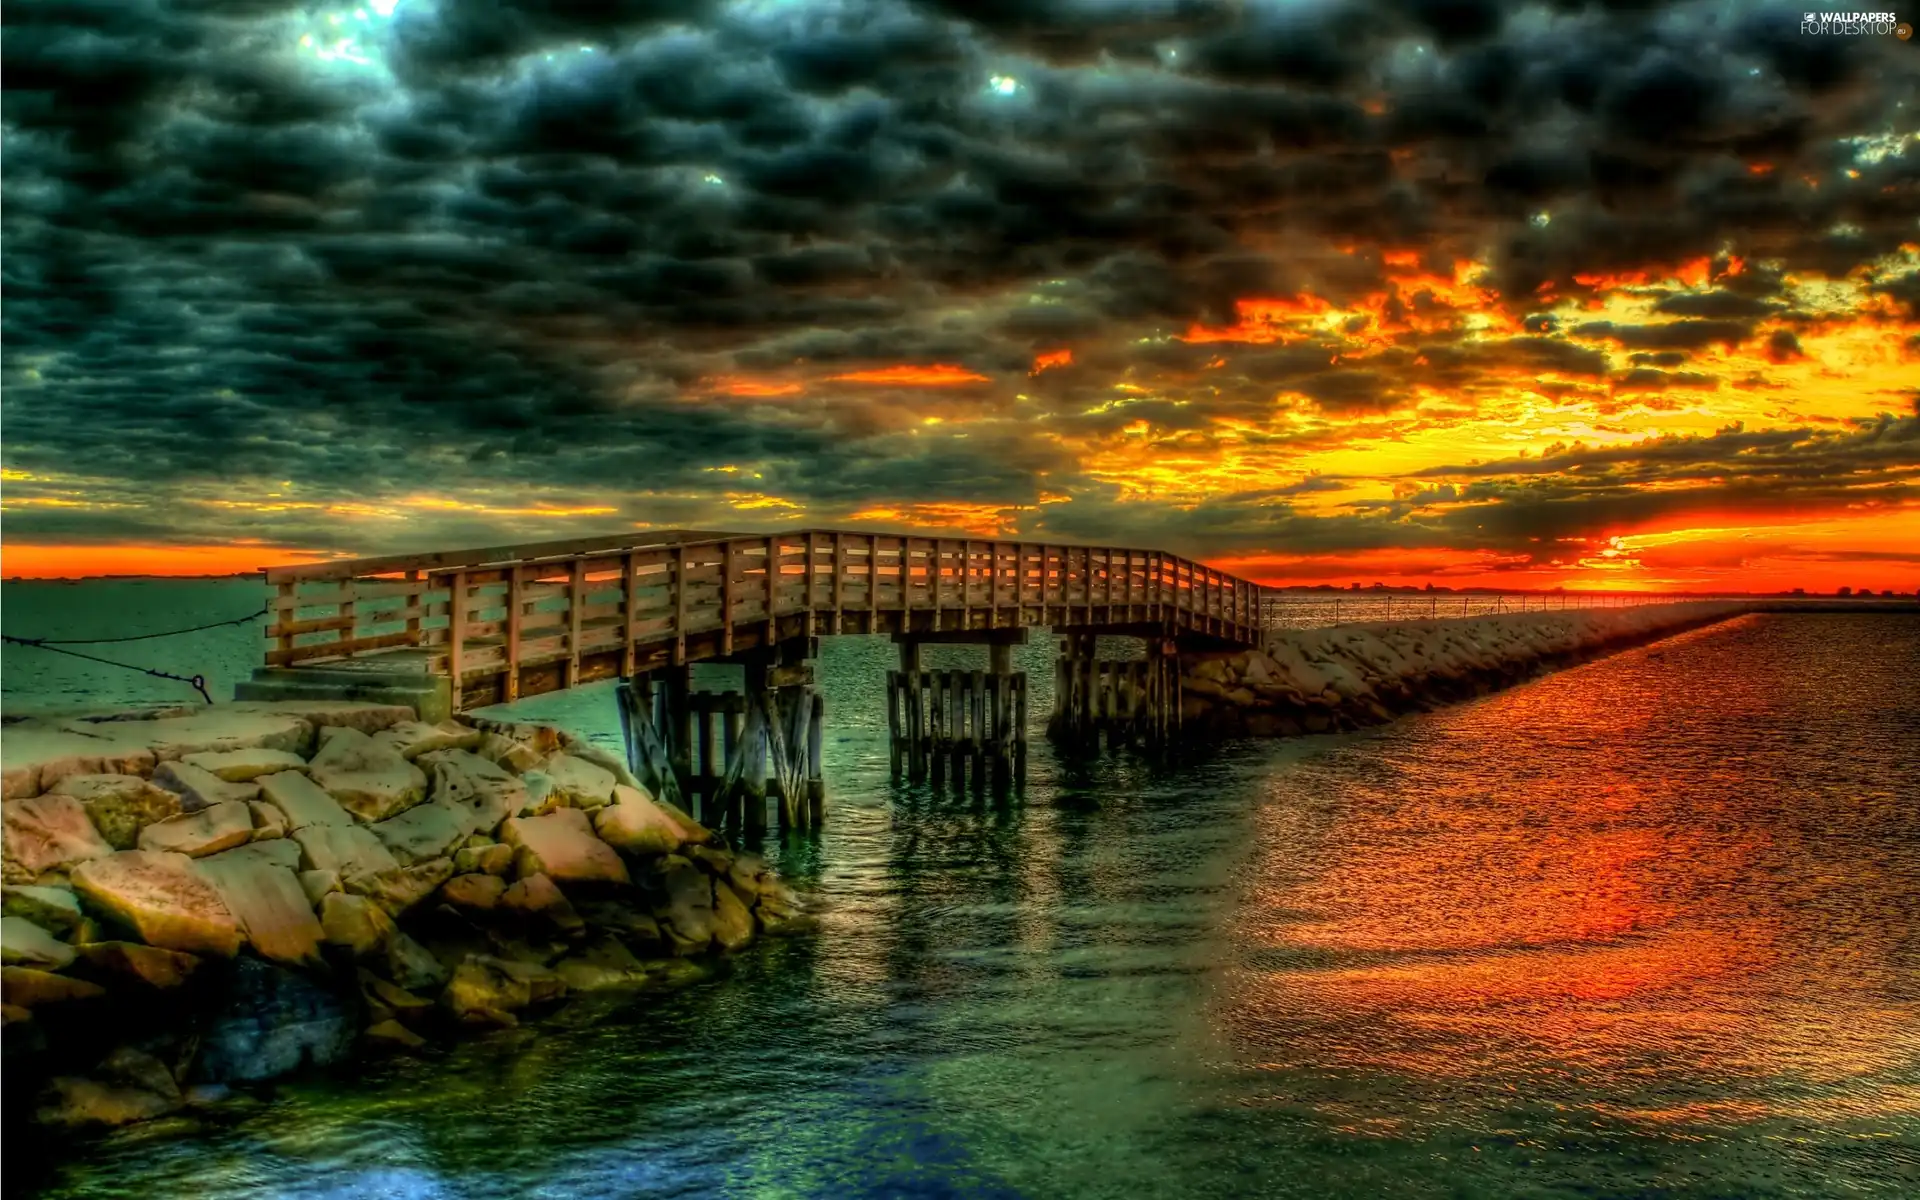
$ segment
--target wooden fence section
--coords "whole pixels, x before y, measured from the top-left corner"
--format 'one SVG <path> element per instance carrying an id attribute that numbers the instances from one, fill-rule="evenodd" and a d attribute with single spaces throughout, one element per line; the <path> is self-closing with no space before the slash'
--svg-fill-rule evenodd
<path id="1" fill-rule="evenodd" d="M 1035 626 L 1094 627 L 1158 626 L 1246 645 L 1256 644 L 1261 621 L 1261 586 L 1164 552 L 1122 548 L 814 530 L 763 536 L 678 532 L 267 569 L 271 614 L 265 663 L 277 667 L 322 666 L 348 659 L 425 655 L 419 669 L 453 678 L 455 711 L 743 651 L 788 637 L 820 634 L 930 632 Z"/>

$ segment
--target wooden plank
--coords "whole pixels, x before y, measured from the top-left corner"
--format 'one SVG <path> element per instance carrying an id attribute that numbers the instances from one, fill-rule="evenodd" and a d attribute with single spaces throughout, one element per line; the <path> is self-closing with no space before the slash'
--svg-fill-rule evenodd
<path id="1" fill-rule="evenodd" d="M 465 635 L 467 621 L 468 595 L 465 571 L 456 571 L 450 584 L 447 672 L 452 684 L 454 712 L 460 711 L 461 694 L 460 683 L 462 678 Z"/>
<path id="2" fill-rule="evenodd" d="M 833 552 L 832 601 L 833 611 L 831 629 L 835 635 L 842 633 L 843 617 L 844 587 L 847 577 L 845 540 L 842 534 L 834 533 L 832 537 Z"/>
<path id="3" fill-rule="evenodd" d="M 736 535 L 727 532 L 675 530 L 630 533 L 595 539 L 580 539 L 342 561 L 267 568 L 269 582 L 337 580 L 413 569 L 466 570 L 522 564 L 537 559 L 618 555 L 628 551 L 664 548 L 687 543 L 720 543 Z"/>
<path id="4" fill-rule="evenodd" d="M 523 586 L 520 567 L 510 568 L 505 626 L 506 677 L 503 684 L 506 702 L 511 703 L 520 698 L 520 662 L 522 650 L 524 614 Z"/>
<path id="5" fill-rule="evenodd" d="M 731 655 L 733 651 L 734 599 L 734 544 L 728 541 L 723 548 L 725 556 L 721 578 L 720 626 L 722 632 L 723 655 Z"/>

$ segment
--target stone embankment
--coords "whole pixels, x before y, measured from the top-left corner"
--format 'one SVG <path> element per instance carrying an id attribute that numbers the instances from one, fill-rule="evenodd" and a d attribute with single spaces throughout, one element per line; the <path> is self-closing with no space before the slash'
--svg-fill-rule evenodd
<path id="1" fill-rule="evenodd" d="M 718 960 L 764 934 L 798 931 L 810 921 L 793 895 L 758 858 L 732 852 L 684 812 L 649 795 L 616 759 L 557 729 L 481 722 L 423 725 L 406 706 L 237 704 L 90 719 L 17 721 L 5 726 L 4 881 L 4 1045 L 9 1105 L 29 1104 L 41 1122 L 67 1128 L 123 1124 L 222 1100 L 242 1085 L 364 1053 L 415 1050 L 467 1030 L 504 1027 L 578 993 L 667 989 L 710 976 Z"/>
<path id="2" fill-rule="evenodd" d="M 1581 609 L 1434 620 L 1355 624 L 1279 632 L 1261 650 L 1182 657 L 1183 721 L 1188 728 L 1219 736 L 1291 736 L 1348 729 L 1389 721 L 1402 714 L 1485 693 L 1561 667 L 1747 612 L 1739 603 L 1693 602 L 1615 609 Z"/>

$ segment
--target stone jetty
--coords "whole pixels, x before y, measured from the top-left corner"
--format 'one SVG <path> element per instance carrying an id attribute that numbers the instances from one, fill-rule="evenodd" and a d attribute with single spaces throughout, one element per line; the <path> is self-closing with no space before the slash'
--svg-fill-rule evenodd
<path id="1" fill-rule="evenodd" d="M 1433 620 L 1351 624 L 1270 633 L 1263 649 L 1181 655 L 1182 724 L 1185 729 L 1215 736 L 1295 736 L 1361 727 L 1524 681 L 1542 673 L 1751 611 L 1748 604 L 1726 602 L 1687 602 L 1616 609 L 1574 609 Z"/>
<path id="2" fill-rule="evenodd" d="M 30 1105 L 41 1123 L 68 1128 L 115 1126 L 218 1101 L 235 1087 L 364 1054 L 416 1050 L 466 1032 L 510 1026 L 581 993 L 666 990 L 710 976 L 719 960 L 762 936 L 807 928 L 800 901 L 759 858 L 733 851 L 683 811 L 650 795 L 616 758 L 559 729 L 473 720 L 423 724 L 409 706 L 338 703 L 244 703 L 76 718 L 11 720 L 4 727 L 4 915 L 0 920 L 7 1103 Z"/>

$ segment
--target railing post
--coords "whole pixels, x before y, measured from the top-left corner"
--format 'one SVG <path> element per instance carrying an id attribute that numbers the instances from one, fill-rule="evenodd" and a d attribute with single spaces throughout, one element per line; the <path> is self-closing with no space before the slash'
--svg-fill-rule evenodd
<path id="1" fill-rule="evenodd" d="M 844 536 L 836 531 L 833 535 L 833 571 L 832 592 L 833 616 L 832 629 L 835 634 L 840 634 L 842 630 L 843 587 L 846 574 L 846 556 Z"/>
<path id="2" fill-rule="evenodd" d="M 411 591 L 405 596 L 404 602 L 409 612 L 406 622 L 406 631 L 409 636 L 411 645 L 420 645 L 421 625 L 419 613 L 422 602 L 422 593 L 418 591 Z M 408 570 L 406 576 L 408 583 L 417 583 L 421 580 L 422 572 L 416 568 Z"/>
<path id="3" fill-rule="evenodd" d="M 766 593 L 765 609 L 766 631 L 764 645 L 771 647 L 777 638 L 777 606 L 778 602 L 777 585 L 782 575 L 781 554 L 777 536 L 769 536 L 765 539 L 766 571 L 765 589 Z"/>
<path id="4" fill-rule="evenodd" d="M 584 601 L 587 589 L 584 558 L 576 558 L 572 563 L 569 586 L 569 621 L 567 675 L 567 687 L 578 686 L 580 669 L 580 642 Z"/>
<path id="5" fill-rule="evenodd" d="M 688 550 L 684 543 L 677 547 L 671 585 L 673 590 L 674 628 L 675 641 L 673 661 L 676 666 L 684 665 L 687 660 L 687 619 L 686 606 L 687 596 Z"/>
<path id="6" fill-rule="evenodd" d="M 733 652 L 733 589 L 734 567 L 734 542 L 722 542 L 721 585 L 721 639 L 723 656 L 731 656 Z"/>
<path id="7" fill-rule="evenodd" d="M 503 687 L 504 702 L 511 703 L 519 698 L 519 665 L 521 653 L 522 600 L 521 589 L 521 567 L 515 565 L 507 568 L 507 590 L 505 600 L 506 615 L 505 624 L 505 655 L 506 669 Z"/>
<path id="8" fill-rule="evenodd" d="M 451 583 L 449 602 L 448 659 L 451 713 L 456 714 L 462 711 L 462 691 L 463 651 L 467 620 L 467 576 L 464 570 L 454 572 Z"/>
<path id="9" fill-rule="evenodd" d="M 624 631 L 621 678 L 629 679 L 635 674 L 637 631 L 637 554 L 630 552 L 623 557 L 622 611 Z"/>

